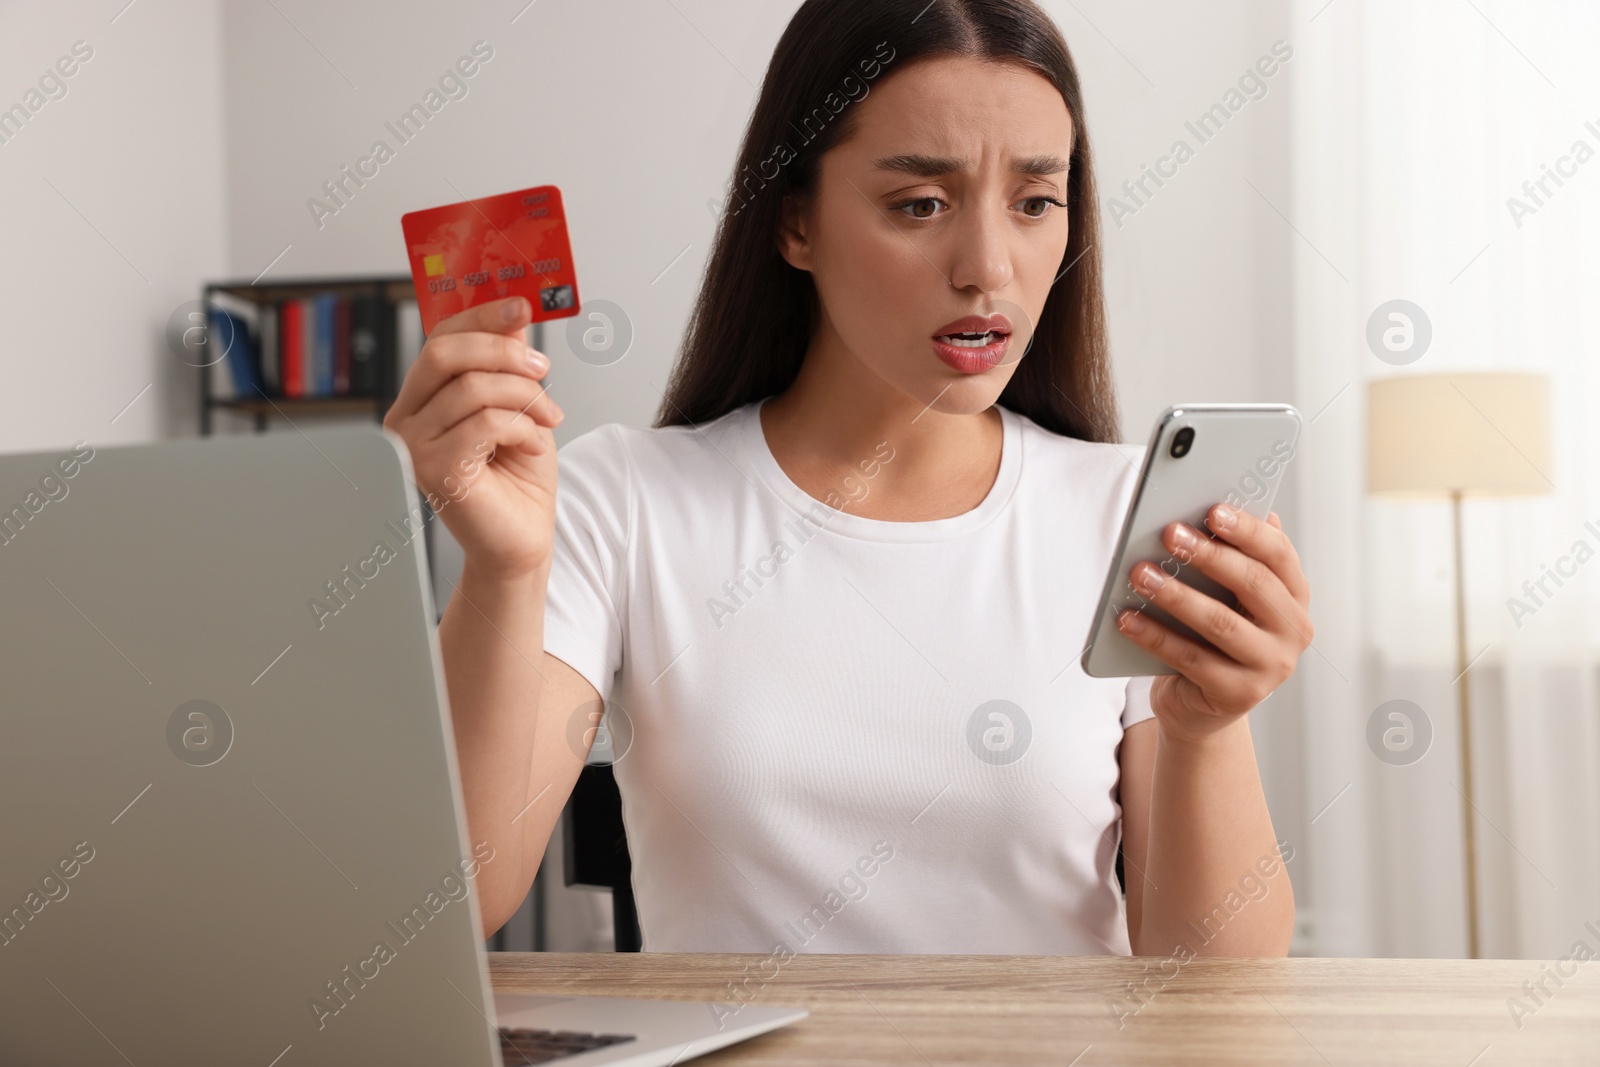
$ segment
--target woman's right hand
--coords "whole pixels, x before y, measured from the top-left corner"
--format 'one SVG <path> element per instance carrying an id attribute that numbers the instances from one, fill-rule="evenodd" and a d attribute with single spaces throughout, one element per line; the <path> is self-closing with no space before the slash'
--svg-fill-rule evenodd
<path id="1" fill-rule="evenodd" d="M 406 442 L 419 487 L 440 503 L 438 514 L 464 549 L 468 565 L 486 577 L 521 578 L 547 567 L 552 551 L 557 475 L 556 447 L 551 430 L 564 416 L 541 382 L 549 368 L 548 358 L 526 344 L 524 330 L 531 320 L 531 305 L 521 296 L 473 307 L 438 323 L 409 372 L 382 424 Z"/>

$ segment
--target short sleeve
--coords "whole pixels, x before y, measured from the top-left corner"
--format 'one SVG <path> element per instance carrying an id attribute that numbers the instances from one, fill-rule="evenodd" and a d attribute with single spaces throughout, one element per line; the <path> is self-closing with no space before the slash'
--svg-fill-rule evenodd
<path id="1" fill-rule="evenodd" d="M 544 650 L 572 667 L 595 687 L 602 699 L 607 699 L 622 661 L 628 543 L 631 532 L 631 467 L 619 426 L 607 425 L 583 434 L 558 450 L 558 481 L 553 549 L 545 606 Z"/>
<path id="2" fill-rule="evenodd" d="M 1125 705 L 1122 715 L 1122 725 L 1124 730 L 1139 722 L 1152 718 L 1154 714 L 1150 699 L 1150 691 L 1156 676 L 1129 677 L 1126 687 Z"/>

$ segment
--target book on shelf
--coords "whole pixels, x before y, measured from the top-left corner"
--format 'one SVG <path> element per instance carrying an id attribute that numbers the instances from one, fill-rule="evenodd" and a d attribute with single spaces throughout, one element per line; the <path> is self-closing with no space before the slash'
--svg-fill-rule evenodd
<path id="1" fill-rule="evenodd" d="M 244 314 L 240 314 L 239 310 L 213 304 L 208 310 L 207 359 L 214 361 L 211 366 L 223 369 L 222 377 L 231 384 L 236 392 L 248 395 L 255 393 L 258 385 L 257 371 L 258 361 L 257 339 Z"/>
<path id="2" fill-rule="evenodd" d="M 259 330 L 260 383 L 263 390 L 270 395 L 280 393 L 281 387 L 279 352 L 279 337 L 280 317 L 275 315 L 261 317 L 259 321 Z"/>
<path id="3" fill-rule="evenodd" d="M 392 323 L 395 315 L 389 311 L 390 305 L 379 296 L 363 295 L 352 300 L 349 307 L 349 326 L 350 388 L 356 395 L 364 395 L 379 391 L 392 392 L 379 372 L 381 355 L 385 346 L 385 319 Z"/>
<path id="4" fill-rule="evenodd" d="M 208 293 L 208 354 L 209 394 L 218 400 L 393 396 L 422 346 L 421 321 L 414 298 L 391 303 L 380 294 L 332 290 L 277 300 L 246 300 L 221 290 Z"/>
<path id="5" fill-rule="evenodd" d="M 333 390 L 336 395 L 350 395 L 350 312 L 351 300 L 341 300 L 336 303 L 334 310 L 333 333 L 334 348 L 333 359 Z"/>
<path id="6" fill-rule="evenodd" d="M 283 341 L 282 359 L 283 363 L 282 395 L 291 398 L 298 398 L 304 395 L 304 386 L 302 376 L 303 361 L 301 355 L 303 332 L 301 325 L 301 305 L 299 301 L 288 301 L 272 309 L 274 314 L 281 319 L 279 334 Z"/>
<path id="7" fill-rule="evenodd" d="M 315 391 L 314 396 L 334 396 L 334 363 L 336 307 L 340 298 L 333 294 L 323 294 L 312 299 L 312 307 Z"/>

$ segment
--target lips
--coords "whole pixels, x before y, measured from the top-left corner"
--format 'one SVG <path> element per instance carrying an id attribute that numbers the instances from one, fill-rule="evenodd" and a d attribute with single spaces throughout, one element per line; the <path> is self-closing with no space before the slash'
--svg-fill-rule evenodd
<path id="1" fill-rule="evenodd" d="M 1008 317 L 1000 313 L 995 313 L 989 316 L 970 315 L 949 323 L 934 332 L 933 338 L 944 341 L 965 340 L 970 342 L 982 338 L 987 334 L 1007 336 L 1012 332 L 1012 326 Z"/>
<path id="2" fill-rule="evenodd" d="M 980 374 L 1000 364 L 1007 352 L 1012 328 L 1009 319 L 1004 314 L 995 313 L 987 317 L 972 315 L 944 325 L 931 339 L 934 352 L 944 363 L 960 373 L 969 375 Z"/>

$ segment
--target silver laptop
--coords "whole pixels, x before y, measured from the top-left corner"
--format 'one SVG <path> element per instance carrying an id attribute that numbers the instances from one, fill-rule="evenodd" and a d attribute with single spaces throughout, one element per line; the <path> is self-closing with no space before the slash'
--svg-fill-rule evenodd
<path id="1" fill-rule="evenodd" d="M 427 576 L 421 507 L 399 442 L 374 426 L 106 448 L 90 443 L 0 459 L 0 1064 L 325 1065 L 671 1064 L 804 1018 L 805 1010 L 777 1006 L 492 994 L 470 875 L 499 860 L 486 843 L 470 841 L 462 808 Z"/>

